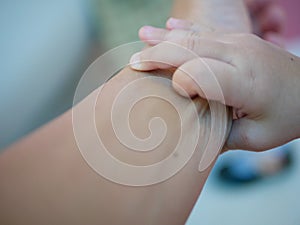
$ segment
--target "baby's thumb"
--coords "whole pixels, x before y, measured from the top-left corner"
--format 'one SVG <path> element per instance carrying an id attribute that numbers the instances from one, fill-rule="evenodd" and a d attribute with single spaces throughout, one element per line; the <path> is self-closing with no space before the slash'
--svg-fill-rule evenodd
<path id="1" fill-rule="evenodd" d="M 268 137 L 266 137 L 266 130 L 263 124 L 258 122 L 254 120 L 251 120 L 245 117 L 245 118 L 234 120 L 232 126 L 229 136 L 225 145 L 225 150 L 229 150 L 238 149 L 244 150 L 259 151 L 269 149 L 269 146 Z"/>

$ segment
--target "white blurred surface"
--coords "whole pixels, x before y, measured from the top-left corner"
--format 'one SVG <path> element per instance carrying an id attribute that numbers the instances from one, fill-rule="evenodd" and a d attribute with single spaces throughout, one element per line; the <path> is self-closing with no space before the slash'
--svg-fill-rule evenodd
<path id="1" fill-rule="evenodd" d="M 0 70 L 1 74 L 0 79 L 0 149 L 37 127 L 61 113 L 70 106 L 73 87 L 75 86 L 80 75 L 82 75 L 84 63 L 87 56 L 90 45 L 90 36 L 86 12 L 88 1 L 78 0 L 68 0 L 36 1 L 31 0 L 27 1 L 1 1 L 0 6 L 0 30 L 1 34 L 0 49 Z"/>
<path id="2" fill-rule="evenodd" d="M 300 206 L 299 196 L 300 192 L 300 142 L 299 140 L 292 143 L 293 151 L 293 164 L 290 169 L 272 177 L 266 178 L 253 184 L 236 186 L 223 184 L 217 179 L 216 174 L 217 166 L 213 171 L 186 225 L 210 225 L 214 224 L 231 225 L 263 225 L 267 224 L 278 225 L 298 225 L 300 220 L 300 216 L 299 212 Z M 229 155 L 224 155 L 218 160 L 222 160 Z M 229 154 L 234 154 L 234 152 L 230 152 Z"/>

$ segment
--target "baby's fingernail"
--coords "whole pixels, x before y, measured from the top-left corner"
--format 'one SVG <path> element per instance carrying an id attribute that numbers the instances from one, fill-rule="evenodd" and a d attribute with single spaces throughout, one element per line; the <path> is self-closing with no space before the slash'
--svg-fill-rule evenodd
<path id="1" fill-rule="evenodd" d="M 130 62 L 130 67 L 133 69 L 137 70 L 141 70 L 143 68 L 141 63 L 140 62 L 141 58 L 140 60 L 140 52 L 136 53 L 131 57 Z"/>
<path id="2" fill-rule="evenodd" d="M 167 20 L 167 24 L 170 25 L 175 26 L 179 23 L 178 22 L 180 23 L 180 20 L 172 17 L 171 17 Z"/>
<path id="3" fill-rule="evenodd" d="M 192 23 L 188 21 L 184 20 L 171 17 L 171 18 L 168 19 L 166 24 L 168 28 L 173 29 L 184 29 L 188 28 L 192 26 Z"/>
<path id="4" fill-rule="evenodd" d="M 140 28 L 139 33 L 140 36 L 147 38 L 152 38 L 157 30 L 159 28 L 157 28 L 150 26 L 142 26 L 144 27 Z"/>

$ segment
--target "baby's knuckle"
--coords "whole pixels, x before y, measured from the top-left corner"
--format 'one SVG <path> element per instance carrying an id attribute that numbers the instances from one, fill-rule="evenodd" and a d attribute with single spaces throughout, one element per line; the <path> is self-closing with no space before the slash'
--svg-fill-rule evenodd
<path id="1" fill-rule="evenodd" d="M 168 32 L 167 32 L 164 37 L 164 41 L 168 41 L 172 42 L 170 41 L 174 41 L 178 38 L 179 34 L 178 36 L 178 31 L 176 30 L 172 30 Z"/>
<path id="2" fill-rule="evenodd" d="M 244 35 L 241 40 L 242 40 L 242 44 L 247 47 L 251 49 L 254 49 L 260 46 L 260 38 L 254 34 L 244 34 Z"/>
<path id="3" fill-rule="evenodd" d="M 184 38 L 182 40 L 182 45 L 189 49 L 193 51 L 196 49 L 199 38 L 199 34 L 200 33 L 196 32 L 190 31 L 192 32 L 188 32 Z"/>

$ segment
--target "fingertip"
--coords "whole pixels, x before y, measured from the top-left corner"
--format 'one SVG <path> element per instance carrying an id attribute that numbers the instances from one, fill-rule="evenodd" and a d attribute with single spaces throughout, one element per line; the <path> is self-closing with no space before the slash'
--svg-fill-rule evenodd
<path id="1" fill-rule="evenodd" d="M 150 45 L 155 45 L 163 41 L 164 41 L 166 35 L 168 31 L 165 29 L 157 28 L 152 26 L 148 26 L 148 25 L 140 28 L 138 34 L 139 34 L 139 38 L 143 41 L 149 44 Z"/>
<path id="2" fill-rule="evenodd" d="M 197 85 L 195 81 L 189 76 L 185 73 L 184 72 L 177 69 L 174 74 L 172 80 L 172 85 L 176 92 L 184 97 L 193 97 L 197 96 Z"/>
<path id="3" fill-rule="evenodd" d="M 168 30 L 172 30 L 173 29 L 172 22 L 174 19 L 175 18 L 171 17 L 166 21 L 166 27 Z"/>
<path id="4" fill-rule="evenodd" d="M 145 26 L 143 26 L 139 29 L 138 34 L 140 39 L 143 40 L 147 40 L 148 35 L 149 37 L 149 32 L 151 32 L 152 27 L 147 25 Z"/>
<path id="5" fill-rule="evenodd" d="M 171 17 L 167 20 L 166 24 L 166 28 L 170 30 L 175 29 L 190 29 L 192 27 L 193 23 L 189 21 L 181 19 L 173 18 L 175 17 Z"/>
<path id="6" fill-rule="evenodd" d="M 168 69 L 172 67 L 172 65 L 165 63 L 160 59 L 155 59 L 155 56 L 153 57 L 152 53 L 148 51 L 152 49 L 148 49 L 143 51 L 134 54 L 134 55 L 131 56 L 129 63 L 129 65 L 132 69 L 140 71 L 149 71 L 159 69 Z"/>
<path id="7" fill-rule="evenodd" d="M 143 69 L 143 64 L 139 61 L 141 61 L 141 56 L 140 58 L 141 53 L 139 52 L 138 52 L 133 55 L 132 56 L 130 59 L 130 64 L 129 64 L 132 69 L 137 70 L 143 70 L 144 68 Z"/>

